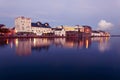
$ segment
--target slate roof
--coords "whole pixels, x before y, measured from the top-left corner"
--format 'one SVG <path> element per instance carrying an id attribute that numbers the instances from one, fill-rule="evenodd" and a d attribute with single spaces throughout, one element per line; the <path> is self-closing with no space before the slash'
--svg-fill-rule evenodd
<path id="1" fill-rule="evenodd" d="M 41 22 L 36 22 L 38 23 L 31 23 L 31 26 L 34 27 L 38 27 L 47 28 L 51 28 L 48 23 L 47 23 L 42 24 Z M 46 24 L 48 25 L 46 26 L 45 24 Z"/>

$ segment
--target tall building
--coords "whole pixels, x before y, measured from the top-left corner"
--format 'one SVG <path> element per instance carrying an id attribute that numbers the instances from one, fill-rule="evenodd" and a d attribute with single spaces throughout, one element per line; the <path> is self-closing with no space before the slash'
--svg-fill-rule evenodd
<path id="1" fill-rule="evenodd" d="M 28 18 L 21 16 L 22 17 L 17 17 L 15 20 L 15 30 L 18 32 L 31 32 L 31 20 L 32 19 Z"/>

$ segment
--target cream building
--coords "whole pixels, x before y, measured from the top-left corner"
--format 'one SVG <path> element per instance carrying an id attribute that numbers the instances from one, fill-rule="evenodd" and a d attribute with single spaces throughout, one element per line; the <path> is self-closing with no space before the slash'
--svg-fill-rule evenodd
<path id="1" fill-rule="evenodd" d="M 31 32 L 31 20 L 32 19 L 28 18 L 21 16 L 22 17 L 17 17 L 15 20 L 15 30 L 18 32 Z"/>
<path id="2" fill-rule="evenodd" d="M 53 32 L 55 36 L 59 36 L 60 38 L 60 36 L 65 37 L 66 35 L 66 33 L 64 29 L 62 28 L 52 28 Z"/>
<path id="3" fill-rule="evenodd" d="M 52 30 L 48 23 L 46 23 L 42 24 L 41 22 L 37 22 L 35 23 L 31 23 L 31 31 L 37 35 L 41 36 L 41 35 L 45 34 L 52 33 Z"/>
<path id="4" fill-rule="evenodd" d="M 39 27 L 32 26 L 31 29 L 34 34 L 35 32 L 35 34 L 40 36 L 45 33 L 48 34 L 46 33 L 51 33 L 52 31 L 52 29 L 51 28 L 47 28 Z"/>
<path id="5" fill-rule="evenodd" d="M 79 26 L 71 26 L 65 25 L 63 26 L 59 26 L 56 28 L 62 28 L 66 31 L 79 31 L 80 29 L 80 32 L 84 32 L 84 27 L 82 26 L 77 25 Z"/>

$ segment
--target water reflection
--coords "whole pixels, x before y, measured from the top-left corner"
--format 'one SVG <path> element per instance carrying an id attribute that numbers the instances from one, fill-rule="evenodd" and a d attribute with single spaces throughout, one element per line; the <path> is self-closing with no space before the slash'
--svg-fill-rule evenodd
<path id="1" fill-rule="evenodd" d="M 80 39 L 76 38 L 30 38 L 26 39 L 28 38 L 24 38 L 8 39 L 0 39 L 0 46 L 9 45 L 11 46 L 9 47 L 13 48 L 13 46 L 15 46 L 15 50 L 17 55 L 22 56 L 24 56 L 31 55 L 32 51 L 39 51 L 39 52 L 43 50 L 46 51 L 48 51 L 52 45 L 53 46 L 62 48 L 74 48 L 83 49 L 87 49 L 91 48 L 92 45 L 94 45 L 94 43 L 97 43 L 97 47 L 96 45 L 94 46 L 99 48 L 97 49 L 101 52 L 105 52 L 103 51 L 109 50 L 110 46 L 109 39 L 111 38 L 107 37 L 96 37 L 92 38 L 84 38 Z"/>
<path id="2" fill-rule="evenodd" d="M 52 40 L 50 39 L 44 38 L 40 39 L 38 38 L 35 38 L 31 39 L 31 46 L 32 50 L 40 51 L 43 50 L 48 50 L 51 44 L 52 44 Z"/>
<path id="3" fill-rule="evenodd" d="M 109 50 L 110 46 L 110 45 L 109 41 L 110 37 L 94 37 L 96 38 L 92 38 L 93 43 L 94 42 L 98 42 L 98 47 L 99 51 L 103 53 L 104 52 L 107 50 Z"/>
<path id="4" fill-rule="evenodd" d="M 3 46 L 8 45 L 9 41 L 8 43 L 8 39 L 0 39 L 0 47 L 5 47 Z"/>
<path id="5" fill-rule="evenodd" d="M 16 51 L 17 55 L 21 56 L 26 55 L 24 56 L 29 55 L 31 54 L 31 39 L 17 39 L 15 40 L 16 46 Z"/>

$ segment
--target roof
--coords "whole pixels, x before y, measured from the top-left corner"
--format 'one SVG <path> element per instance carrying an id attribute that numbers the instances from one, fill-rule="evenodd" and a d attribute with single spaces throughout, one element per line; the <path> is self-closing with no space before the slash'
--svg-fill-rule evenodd
<path id="1" fill-rule="evenodd" d="M 90 28 L 91 30 L 91 26 L 85 25 L 83 25 L 83 27 Z"/>
<path id="2" fill-rule="evenodd" d="M 38 27 L 47 28 L 51 28 L 48 23 L 45 23 L 43 24 L 39 22 L 35 23 L 31 23 L 31 26 L 34 27 Z M 47 24 L 47 25 L 46 26 L 46 24 Z"/>
<path id="3" fill-rule="evenodd" d="M 58 31 L 62 31 L 62 28 L 52 28 L 52 30 Z"/>
<path id="4" fill-rule="evenodd" d="M 92 33 L 99 33 L 99 31 L 92 31 Z"/>

